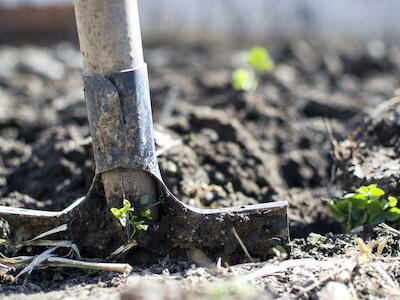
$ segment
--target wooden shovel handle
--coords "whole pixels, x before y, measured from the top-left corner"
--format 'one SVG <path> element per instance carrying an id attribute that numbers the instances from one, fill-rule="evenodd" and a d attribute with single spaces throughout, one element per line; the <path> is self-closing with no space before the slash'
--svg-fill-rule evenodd
<path id="1" fill-rule="evenodd" d="M 83 58 L 85 72 L 103 75 L 128 69 L 137 69 L 144 64 L 137 0 L 74 0 L 75 12 L 81 51 Z M 109 207 L 121 207 L 123 198 L 133 201 L 143 195 L 147 195 L 151 204 L 157 202 L 157 193 L 154 180 L 147 172 L 124 169 L 117 169 L 102 173 L 102 179 Z M 153 217 L 157 217 L 157 210 L 155 206 L 152 209 Z"/>
<path id="2" fill-rule="evenodd" d="M 135 69 L 139 67 L 144 63 L 138 11 L 137 0 L 75 0 L 75 12 L 81 52 L 83 56 L 84 66 L 85 72 L 99 74 L 104 74 L 121 71 L 127 69 Z"/>

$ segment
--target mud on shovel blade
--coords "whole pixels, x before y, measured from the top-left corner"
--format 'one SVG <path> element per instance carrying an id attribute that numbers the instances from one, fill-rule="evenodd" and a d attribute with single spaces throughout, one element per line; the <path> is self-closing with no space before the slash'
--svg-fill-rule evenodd
<path id="1" fill-rule="evenodd" d="M 266 258 L 271 247 L 279 245 L 285 246 L 289 238 L 286 201 L 222 209 L 199 209 L 188 206 L 181 202 L 168 190 L 161 177 L 155 155 L 152 118 L 147 69 L 143 61 L 139 24 L 137 18 L 137 6 L 135 0 L 122 0 L 117 2 L 110 0 L 75 0 L 81 46 L 85 64 L 84 83 L 89 122 L 96 162 L 96 174 L 88 194 L 61 212 L 48 212 L 6 207 L 0 207 L 0 217 L 8 221 L 13 232 L 26 240 L 62 224 L 68 224 L 68 231 L 60 233 L 53 238 L 66 238 L 75 242 L 83 254 L 98 257 L 106 257 L 121 245 L 127 242 L 128 238 L 126 231 L 110 213 L 110 206 L 115 199 L 110 199 L 113 194 L 119 196 L 116 201 L 122 202 L 124 190 L 136 192 L 143 186 L 123 186 L 132 179 L 148 178 L 155 183 L 145 186 L 144 190 L 153 187 L 153 195 L 159 195 L 160 203 L 157 207 L 156 219 L 145 232 L 136 233 L 133 238 L 138 242 L 138 248 L 156 256 L 162 256 L 174 250 L 201 249 L 211 257 L 221 256 L 230 257 L 236 262 L 244 260 L 243 244 L 254 258 Z M 102 52 L 96 53 L 100 49 L 107 50 L 114 49 L 118 55 L 106 55 Z M 123 177 L 125 173 L 131 178 L 128 182 Z M 97 17 L 93 19 L 92 13 L 95 8 Z M 117 188 L 116 192 L 109 186 L 114 184 Z M 130 197 L 135 208 L 139 205 Z M 133 38 L 126 42 L 128 36 Z"/>

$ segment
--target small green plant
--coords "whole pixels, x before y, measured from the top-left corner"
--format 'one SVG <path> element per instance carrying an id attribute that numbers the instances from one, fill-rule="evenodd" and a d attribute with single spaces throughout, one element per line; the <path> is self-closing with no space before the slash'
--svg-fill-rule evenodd
<path id="1" fill-rule="evenodd" d="M 265 48 L 261 47 L 254 47 L 249 51 L 246 62 L 254 71 L 263 74 L 263 73 L 267 73 L 272 71 L 274 67 L 274 63 L 270 57 L 268 52 Z"/>
<path id="2" fill-rule="evenodd" d="M 372 184 L 367 186 L 362 186 L 358 188 L 356 193 L 349 193 L 338 199 L 329 201 L 328 205 L 332 215 L 342 226 L 345 231 L 349 231 L 353 228 L 367 224 L 376 225 L 385 222 L 392 222 L 400 220 L 400 210 L 397 206 L 397 198 L 390 196 L 385 198 L 385 192 L 375 184 Z"/>
<path id="3" fill-rule="evenodd" d="M 150 209 L 146 208 L 136 211 L 128 200 L 124 199 L 123 202 L 123 207 L 119 209 L 117 208 L 111 208 L 111 212 L 115 218 L 119 220 L 122 226 L 127 227 L 131 239 L 137 232 L 147 231 L 148 227 L 145 220 L 152 220 Z M 148 203 L 148 198 L 146 195 L 139 198 L 138 202 L 143 206 Z"/>
<path id="4" fill-rule="evenodd" d="M 270 57 L 268 52 L 265 48 L 259 47 L 255 47 L 246 52 L 244 60 L 248 68 L 239 68 L 234 70 L 232 74 L 232 86 L 235 90 L 240 91 L 254 91 L 258 84 L 258 76 L 272 71 L 274 67 L 274 64 Z"/>
<path id="5" fill-rule="evenodd" d="M 241 69 L 236 69 L 232 74 L 232 85 L 235 90 L 240 91 L 251 91 L 256 89 L 257 85 L 257 79 L 254 73 L 248 70 L 240 68 Z"/>

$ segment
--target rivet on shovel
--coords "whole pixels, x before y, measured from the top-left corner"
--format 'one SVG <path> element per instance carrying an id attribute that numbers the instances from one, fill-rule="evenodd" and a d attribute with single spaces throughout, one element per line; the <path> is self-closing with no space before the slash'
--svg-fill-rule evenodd
<path id="1" fill-rule="evenodd" d="M 0 218 L 7 220 L 13 232 L 27 239 L 65 223 L 70 227 L 65 237 L 74 241 L 85 255 L 105 257 L 127 242 L 128 238 L 125 230 L 110 213 L 110 207 L 122 207 L 122 200 L 127 199 L 136 207 L 140 196 L 147 195 L 154 221 L 145 232 L 136 233 L 134 237 L 139 248 L 154 256 L 164 255 L 174 250 L 200 249 L 211 257 L 223 256 L 239 262 L 245 258 L 243 244 L 247 247 L 246 255 L 263 259 L 267 257 L 269 248 L 280 245 L 285 246 L 289 238 L 286 201 L 220 209 L 201 209 L 188 206 L 175 198 L 165 185 L 160 174 L 155 154 L 152 117 L 147 70 L 143 57 L 137 5 L 137 0 L 75 0 L 75 8 L 80 44 L 84 62 L 84 88 L 96 164 L 96 174 L 87 195 L 60 212 L 50 212 L 0 206 Z"/>

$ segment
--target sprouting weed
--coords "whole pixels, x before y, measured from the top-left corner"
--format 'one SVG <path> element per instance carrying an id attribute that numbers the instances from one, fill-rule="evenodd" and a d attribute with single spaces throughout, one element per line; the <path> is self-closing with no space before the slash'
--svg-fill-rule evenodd
<path id="1" fill-rule="evenodd" d="M 255 72 L 262 73 L 267 73 L 272 71 L 274 67 L 274 63 L 270 57 L 268 52 L 265 48 L 261 47 L 253 47 L 248 53 L 247 57 L 246 62 L 250 68 L 251 67 Z"/>
<path id="2" fill-rule="evenodd" d="M 362 186 L 358 188 L 356 193 L 350 193 L 346 194 L 340 199 L 329 201 L 328 205 L 332 215 L 342 226 L 345 231 L 349 231 L 354 228 L 367 224 L 376 225 L 385 222 L 392 222 L 400 220 L 400 210 L 397 206 L 397 198 L 390 196 L 385 198 L 385 192 L 375 184 L 372 184 L 367 186 Z"/>
<path id="3" fill-rule="evenodd" d="M 245 54 L 244 58 L 247 68 L 239 68 L 234 70 L 232 74 L 231 83 L 233 88 L 237 91 L 254 91 L 258 84 L 258 75 L 267 73 L 272 71 L 274 67 L 274 63 L 270 57 L 268 52 L 265 48 L 261 47 L 254 47 Z"/>
<path id="4" fill-rule="evenodd" d="M 116 218 L 120 221 L 121 225 L 128 228 L 128 232 L 130 232 L 130 239 L 138 232 L 147 231 L 148 227 L 145 221 L 152 220 L 150 208 L 144 208 L 140 210 L 135 211 L 130 202 L 126 198 L 123 201 L 123 207 L 119 209 L 117 208 L 111 208 L 111 212 L 115 218 Z M 139 203 L 143 206 L 148 203 L 148 196 L 144 195 L 138 199 L 138 203 Z"/>
<path id="5" fill-rule="evenodd" d="M 256 89 L 258 82 L 258 81 L 255 75 L 252 71 L 244 69 L 236 69 L 232 74 L 232 85 L 235 90 L 240 91 L 252 91 Z"/>

